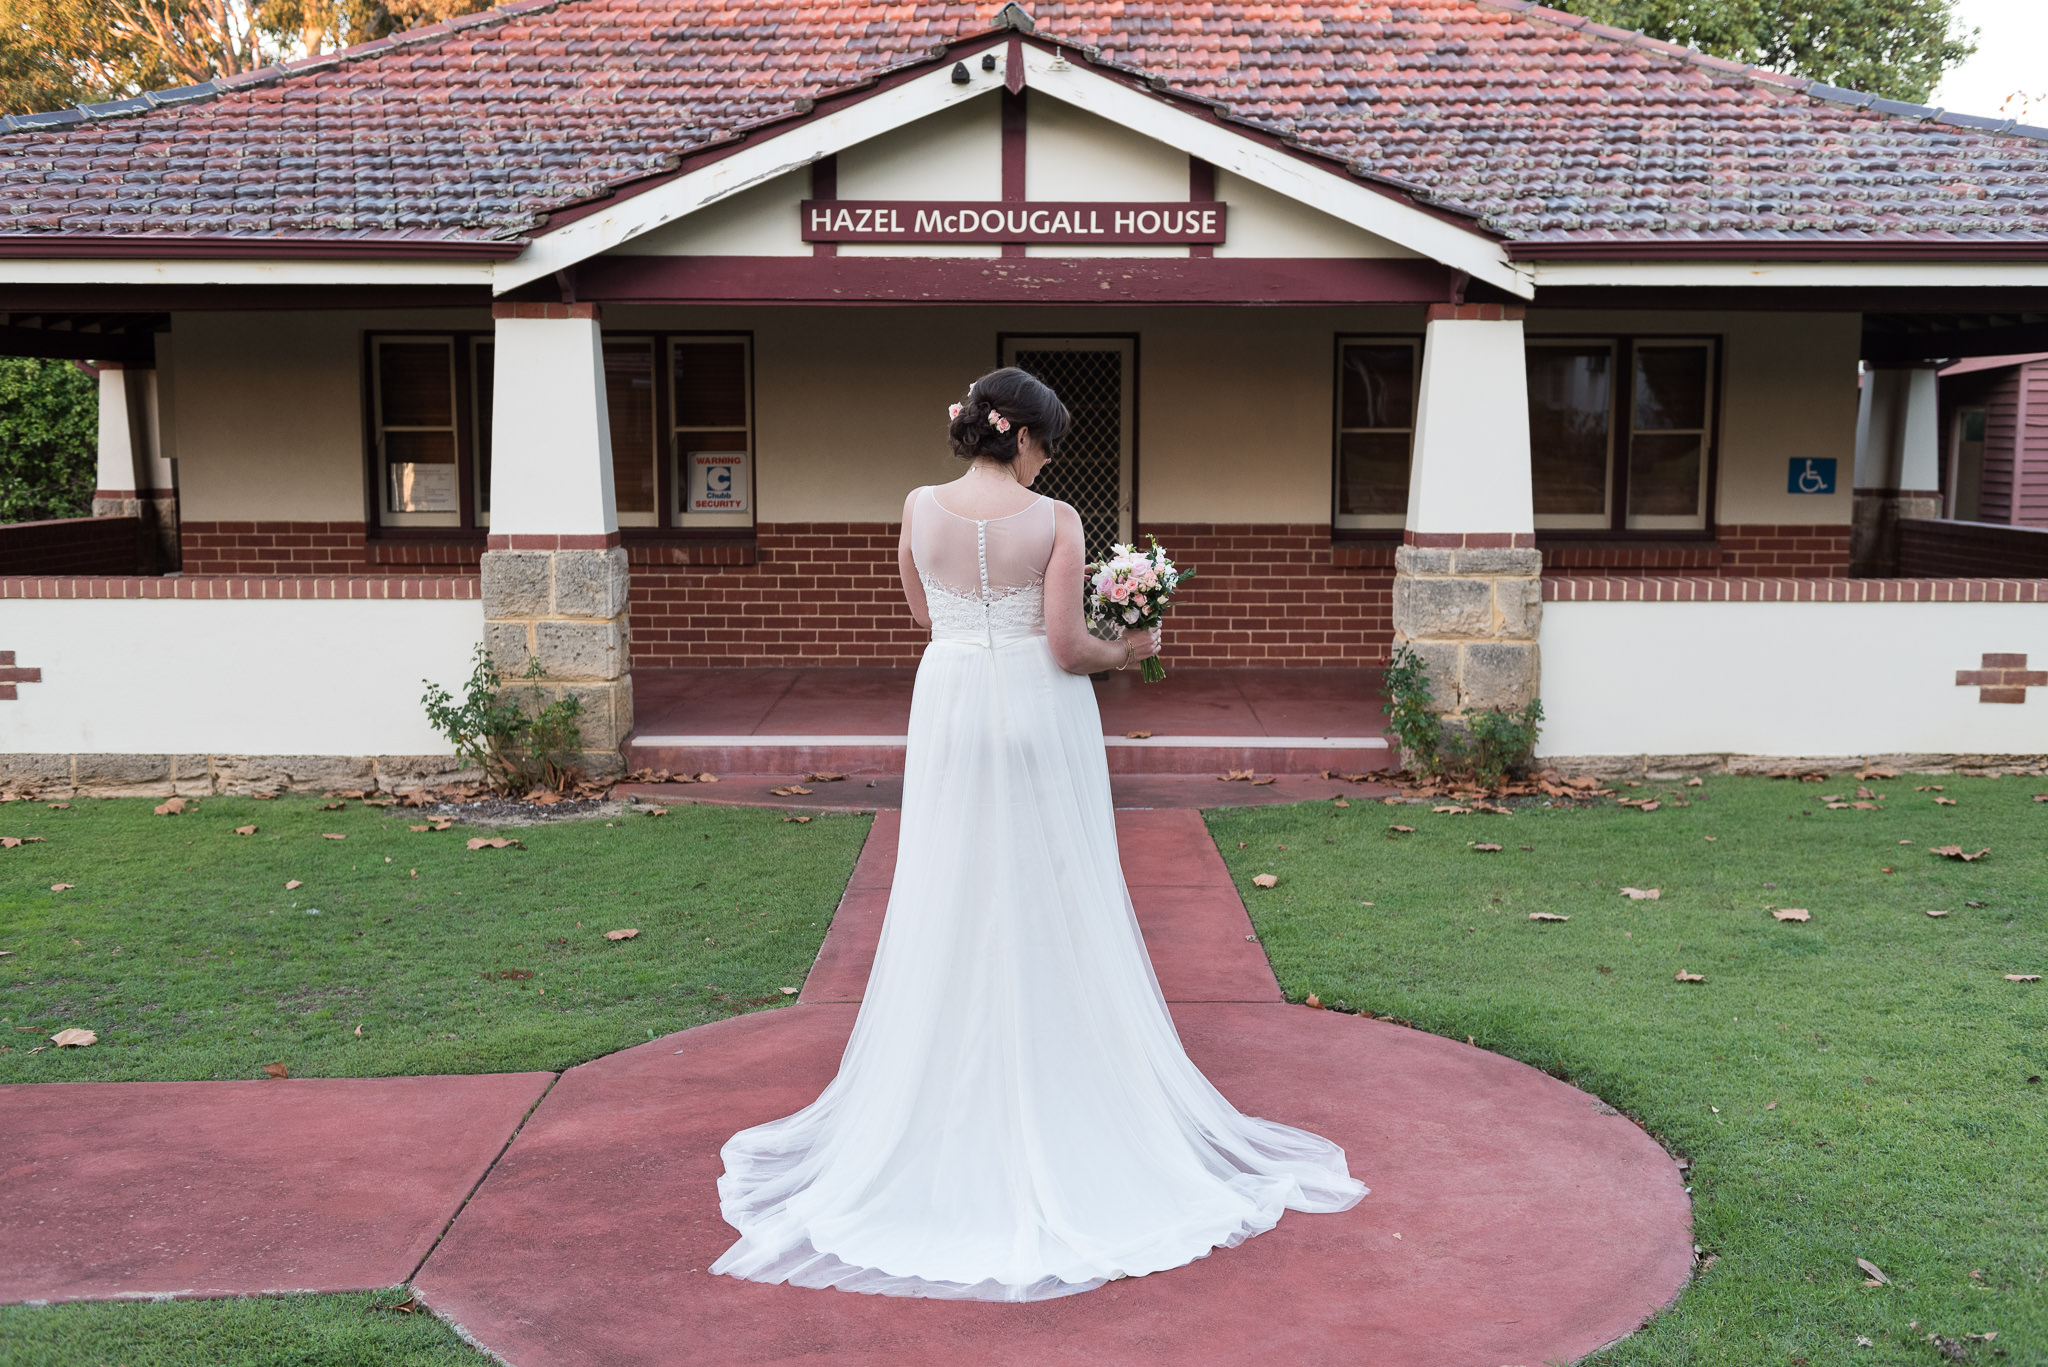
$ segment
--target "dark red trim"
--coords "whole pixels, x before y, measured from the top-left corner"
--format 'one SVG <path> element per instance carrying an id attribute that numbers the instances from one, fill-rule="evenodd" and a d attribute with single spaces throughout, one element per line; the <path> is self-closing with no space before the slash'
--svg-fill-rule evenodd
<path id="1" fill-rule="evenodd" d="M 391 238 L 335 238 L 234 236 L 208 237 L 145 234 L 91 235 L 0 233 L 0 259 L 239 259 L 508 260 L 520 254 L 528 244 L 525 239 L 506 241 L 461 241 Z"/>
<path id="2" fill-rule="evenodd" d="M 1510 241 L 1502 243 L 1511 260 L 1602 260 L 1620 262 L 1688 260 L 1713 261 L 1831 262 L 1852 261 L 2048 261 L 2048 236 L 2021 241 L 1964 241 L 1899 237 L 1893 238 L 1833 241 L 1767 242 L 1736 240 Z"/>
<path id="3" fill-rule="evenodd" d="M 1433 303 L 1428 308 L 1426 321 L 1523 321 L 1527 310 L 1520 306 L 1484 303 Z"/>
<path id="4" fill-rule="evenodd" d="M 726 302 L 880 304 L 1024 303 L 1159 304 L 1305 303 L 1429 304 L 1442 299 L 1452 274 L 1449 267 L 1420 258 L 1101 258 L 791 257 L 745 258 L 603 255 L 585 261 L 578 285 L 584 297 L 618 303 Z"/>
<path id="5" fill-rule="evenodd" d="M 29 327 L 0 326 L 0 356 L 64 359 L 148 368 L 154 366 L 154 337 L 152 332 L 85 332 Z"/>
<path id="6" fill-rule="evenodd" d="M 1001 195 L 1003 202 L 1021 204 L 1027 200 L 1027 148 L 1028 126 L 1026 96 L 1024 87 L 1021 41 L 1014 33 L 1007 48 L 1004 90 L 1001 96 L 1000 127 Z M 1007 258 L 1021 258 L 1028 255 L 1022 242 L 1005 242 L 1001 254 Z"/>
<path id="7" fill-rule="evenodd" d="M 614 531 L 606 534 L 492 534 L 487 538 L 487 549 L 491 551 L 557 551 L 610 549 L 622 544 L 620 532 Z"/>
<path id="8" fill-rule="evenodd" d="M 503 302 L 492 304 L 492 319 L 555 320 L 586 320 L 597 321 L 601 319 L 601 308 L 596 302 Z"/>
<path id="9" fill-rule="evenodd" d="M 837 201 L 837 154 L 825 156 L 814 162 L 811 168 L 811 199 L 817 201 Z M 832 241 L 815 241 L 812 245 L 812 254 L 816 257 L 831 257 L 837 255 L 837 243 Z"/>
<path id="10" fill-rule="evenodd" d="M 0 283 L 0 312 L 29 313 L 56 312 L 152 312 L 234 310 L 473 308 L 488 310 L 492 302 L 491 286 L 426 286 L 134 285 L 34 284 Z"/>
<path id="11" fill-rule="evenodd" d="M 1196 203 L 1213 202 L 1217 199 L 1215 166 L 1206 160 L 1189 156 L 1189 200 Z M 1199 243 L 1190 246 L 1190 257 L 1200 259 L 1212 258 L 1214 254 L 1214 244 Z"/>

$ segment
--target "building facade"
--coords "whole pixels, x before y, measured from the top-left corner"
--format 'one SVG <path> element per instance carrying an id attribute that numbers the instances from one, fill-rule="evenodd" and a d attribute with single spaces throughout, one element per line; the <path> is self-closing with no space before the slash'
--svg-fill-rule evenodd
<path id="1" fill-rule="evenodd" d="M 2029 754 L 2048 747 L 2025 708 L 1961 703 L 1952 674 L 1981 655 L 2048 657 L 2048 593 L 2032 572 L 1898 578 L 1900 525 L 1942 517 L 1937 365 L 2022 348 L 2048 290 L 2048 131 L 1906 106 L 1729 64 L 1513 0 L 1341 5 L 1317 21 L 1177 4 L 1172 25 L 1081 6 L 800 7 L 750 30 L 680 0 L 664 10 L 574 0 L 516 4 L 329 58 L 142 100 L 14 120 L 0 137 L 0 291 L 9 347 L 102 367 L 102 512 L 178 576 L 57 574 L 48 531 L 0 592 L 9 632 L 89 674 L 97 636 L 138 642 L 204 600 L 246 650 L 289 621 L 336 657 L 313 687 L 358 717 L 286 745 L 299 705 L 260 699 L 230 715 L 106 714 L 112 696 L 0 709 L 0 746 L 29 774 L 95 755 L 320 755 L 433 755 L 391 679 L 367 709 L 348 672 L 443 673 L 479 640 L 506 671 L 584 698 L 594 766 L 630 735 L 634 671 L 711 666 L 914 664 L 924 639 L 902 608 L 894 555 L 905 491 L 952 477 L 943 410 L 984 369 L 1019 363 L 1054 384 L 1077 423 L 1040 487 L 1080 510 L 1093 548 L 1152 534 L 1201 572 L 1171 621 L 1167 651 L 1184 666 L 1365 668 L 1413 645 L 1454 713 L 1545 698 L 1559 755 Z M 1904 630 L 1962 651 L 1908 691 L 1796 706 L 1786 726 L 1758 723 L 1754 671 L 1819 668 Z M 1679 718 L 1668 678 L 1717 679 Z"/>

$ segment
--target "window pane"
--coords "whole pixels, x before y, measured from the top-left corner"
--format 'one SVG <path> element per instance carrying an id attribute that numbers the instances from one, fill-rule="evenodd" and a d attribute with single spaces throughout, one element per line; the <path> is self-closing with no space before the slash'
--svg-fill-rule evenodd
<path id="1" fill-rule="evenodd" d="M 740 427 L 747 423 L 746 358 L 743 342 L 696 343 L 678 342 L 674 348 L 674 422 L 677 427 Z"/>
<path id="2" fill-rule="evenodd" d="M 1635 353 L 1634 427 L 1638 430 L 1703 430 L 1707 405 L 1707 349 L 1703 346 L 1666 346 L 1640 344 Z"/>
<path id="3" fill-rule="evenodd" d="M 653 513 L 656 508 L 655 465 L 654 359 L 652 342 L 606 342 L 603 347 L 608 413 L 613 456 L 616 505 L 619 512 Z"/>
<path id="4" fill-rule="evenodd" d="M 378 346 L 380 419 L 384 426 L 452 427 L 453 421 L 452 350 L 446 341 L 386 342 Z"/>
<path id="5" fill-rule="evenodd" d="M 1348 345 L 1343 348 L 1341 428 L 1412 428 L 1413 422 L 1415 379 L 1414 349 L 1407 345 Z"/>
<path id="6" fill-rule="evenodd" d="M 455 442 L 453 432 L 386 432 L 384 442 L 390 512 L 459 512 Z"/>
<path id="7" fill-rule="evenodd" d="M 474 344 L 472 389 L 475 412 L 474 426 L 476 446 L 474 455 L 477 483 L 477 508 L 484 514 L 489 513 L 494 389 L 494 344 L 486 340 Z"/>
<path id="8" fill-rule="evenodd" d="M 747 433 L 743 431 L 691 431 L 677 434 L 678 451 L 745 452 L 748 448 Z"/>
<path id="9" fill-rule="evenodd" d="M 1412 436 L 1406 433 L 1346 433 L 1341 436 L 1339 484 L 1340 513 L 1348 515 L 1365 514 L 1405 514 L 1407 503 Z"/>
<path id="10" fill-rule="evenodd" d="M 1631 516 L 1697 516 L 1700 512 L 1702 439 L 1696 435 L 1638 434 L 1631 440 L 1628 503 Z"/>
<path id="11" fill-rule="evenodd" d="M 1538 514 L 1600 514 L 1606 511 L 1612 395 L 1611 351 L 1604 343 L 1530 347 L 1526 354 L 1530 417 L 1534 511 Z"/>

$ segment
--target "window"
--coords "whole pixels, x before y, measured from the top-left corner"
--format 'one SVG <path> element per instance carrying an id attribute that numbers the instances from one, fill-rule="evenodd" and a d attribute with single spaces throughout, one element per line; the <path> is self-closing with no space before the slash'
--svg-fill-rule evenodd
<path id="1" fill-rule="evenodd" d="M 1980 520 L 1987 419 L 1987 409 L 1981 406 L 1969 406 L 1956 409 L 1947 493 L 1949 501 L 1948 517 L 1966 521 Z"/>
<path id="2" fill-rule="evenodd" d="M 750 337 L 651 334 L 604 337 L 603 353 L 617 515 L 621 529 L 751 529 L 753 418 Z M 384 530 L 442 528 L 478 533 L 489 526 L 495 343 L 489 332 L 431 335 L 387 334 L 368 338 L 369 408 L 378 523 Z"/>
<path id="3" fill-rule="evenodd" d="M 689 527 L 743 527 L 753 525 L 752 480 L 753 425 L 750 341 L 743 337 L 678 337 L 670 339 L 671 442 L 675 463 L 671 509 L 675 525 Z"/>
<path id="4" fill-rule="evenodd" d="M 1334 526 L 1341 528 L 1399 528 L 1405 522 L 1422 346 L 1416 337 L 1338 339 L 1338 416 Z"/>
<path id="5" fill-rule="evenodd" d="M 459 401 L 454 360 L 457 339 L 446 335 L 376 339 L 371 346 L 372 422 L 381 521 L 388 526 L 458 526 L 461 520 Z"/>
<path id="6" fill-rule="evenodd" d="M 1531 338 L 1526 351 L 1535 518 L 1538 530 L 1670 531 L 1703 530 L 1707 527 L 1717 347 L 1709 338 Z"/>

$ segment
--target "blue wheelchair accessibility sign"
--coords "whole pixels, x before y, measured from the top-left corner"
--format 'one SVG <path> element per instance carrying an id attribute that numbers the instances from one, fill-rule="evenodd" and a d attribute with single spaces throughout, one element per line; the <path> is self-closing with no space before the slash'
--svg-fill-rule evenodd
<path id="1" fill-rule="evenodd" d="M 1796 458 L 1789 461 L 1788 494 L 1830 494 L 1835 492 L 1837 463 L 1836 458 Z"/>

